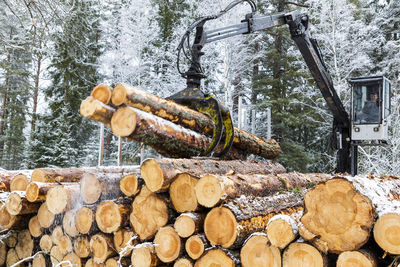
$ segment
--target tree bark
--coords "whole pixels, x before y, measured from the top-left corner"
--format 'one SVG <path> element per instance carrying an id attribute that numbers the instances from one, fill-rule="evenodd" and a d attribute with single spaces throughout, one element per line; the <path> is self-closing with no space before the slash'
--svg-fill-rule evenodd
<path id="1" fill-rule="evenodd" d="M 175 103 L 147 93 L 136 88 L 125 84 L 119 84 L 113 89 L 112 103 L 117 106 L 122 104 L 126 104 L 137 109 L 141 110 L 173 122 L 186 128 L 207 136 L 211 136 L 213 132 L 213 122 L 208 116 L 199 112 Z M 279 145 L 273 139 L 265 140 L 239 129 L 235 128 L 235 137 L 233 141 L 233 146 L 259 156 L 270 159 L 278 157 L 281 151 Z"/>
<path id="2" fill-rule="evenodd" d="M 327 267 L 327 261 L 325 256 L 319 251 L 314 247 L 308 244 L 304 243 L 291 243 L 288 247 L 284 252 L 282 258 L 282 267 L 303 266 Z"/>
<path id="3" fill-rule="evenodd" d="M 145 182 L 147 187 L 153 192 L 157 192 L 166 188 L 170 185 L 176 176 L 181 173 L 187 173 L 195 177 L 200 177 L 207 173 L 211 173 L 221 175 L 229 173 L 251 174 L 254 173 L 266 174 L 277 173 L 282 173 L 286 172 L 285 168 L 278 163 L 270 161 L 261 161 L 257 162 L 251 161 L 243 161 L 239 160 L 225 161 L 209 159 L 180 159 L 160 158 L 158 159 L 148 159 L 141 164 L 140 171 L 141 175 Z"/>
<path id="4" fill-rule="evenodd" d="M 156 234 L 153 242 L 155 247 L 155 249 L 157 256 L 161 261 L 165 263 L 169 263 L 177 259 L 180 255 L 182 251 L 182 247 L 181 240 L 179 236 L 176 232 L 174 228 L 170 226 L 166 226 L 159 229 Z"/>
<path id="5" fill-rule="evenodd" d="M 241 249 L 240 254 L 241 263 L 243 267 L 259 267 L 266 266 L 277 267 L 281 267 L 281 254 L 279 249 L 275 246 L 271 245 L 270 241 L 265 233 L 261 232 L 257 232 L 248 237 L 244 243 Z"/>

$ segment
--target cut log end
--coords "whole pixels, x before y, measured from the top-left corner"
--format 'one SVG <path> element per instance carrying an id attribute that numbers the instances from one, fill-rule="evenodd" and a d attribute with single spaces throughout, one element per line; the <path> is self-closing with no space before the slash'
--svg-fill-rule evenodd
<path id="1" fill-rule="evenodd" d="M 220 200 L 223 194 L 220 181 L 218 178 L 213 175 L 206 175 L 202 177 L 201 177 L 197 183 L 195 187 L 195 191 L 198 202 L 200 204 L 205 207 L 206 207 L 210 208 L 215 206 Z"/>
<path id="2" fill-rule="evenodd" d="M 198 207 L 198 203 L 195 192 L 194 188 L 197 182 L 197 179 L 189 174 L 183 173 L 184 174 L 179 174 L 176 178 L 172 183 L 169 190 L 170 198 L 174 208 L 180 213 L 185 212 L 195 211 Z"/>
<path id="3" fill-rule="evenodd" d="M 40 207 L 37 214 L 38 220 L 42 228 L 47 228 L 53 225 L 55 219 L 55 215 L 51 212 L 49 210 L 45 201 Z"/>
<path id="4" fill-rule="evenodd" d="M 43 254 L 36 254 L 34 258 L 33 259 L 32 263 L 32 267 L 46 267 L 46 260 Z"/>
<path id="5" fill-rule="evenodd" d="M 109 258 L 105 263 L 105 267 L 119 267 L 117 260 L 113 258 Z"/>
<path id="6" fill-rule="evenodd" d="M 130 197 L 134 195 L 138 192 L 138 180 L 136 176 L 137 175 L 132 174 L 124 177 L 120 180 L 120 189 L 124 195 Z"/>
<path id="7" fill-rule="evenodd" d="M 0 266 L 4 266 L 5 262 L 6 262 L 7 250 L 7 245 L 5 243 L 1 242 L 0 243 Z"/>
<path id="8" fill-rule="evenodd" d="M 29 220 L 28 227 L 30 234 L 34 237 L 40 237 L 42 234 L 42 229 L 38 220 L 37 216 L 34 216 Z"/>
<path id="9" fill-rule="evenodd" d="M 102 192 L 102 187 L 100 182 L 96 175 L 88 173 L 83 175 L 80 184 L 81 199 L 87 204 L 92 204 L 99 200 L 100 197 Z"/>
<path id="10" fill-rule="evenodd" d="M 90 97 L 91 96 L 93 97 L 97 100 L 105 104 L 107 104 L 110 102 L 112 94 L 112 91 L 110 87 L 106 85 L 102 84 L 98 85 L 91 91 Z"/>
<path id="11" fill-rule="evenodd" d="M 297 226 L 295 226 L 295 222 L 289 216 L 285 215 L 279 215 L 277 216 L 286 218 L 281 218 L 275 219 L 273 217 L 267 227 L 267 234 L 268 238 L 272 245 L 277 247 L 283 249 L 296 238 L 297 232 Z"/>
<path id="12" fill-rule="evenodd" d="M 20 212 L 22 208 L 22 201 L 21 197 L 18 193 L 14 192 L 8 196 L 8 197 L 5 204 L 7 211 L 12 215 L 18 215 Z"/>
<path id="13" fill-rule="evenodd" d="M 156 253 L 155 255 L 154 247 L 152 243 L 145 243 L 143 244 L 138 246 L 133 249 L 131 257 L 131 262 L 132 266 L 139 267 L 141 267 L 156 266 L 157 260 Z"/>
<path id="14" fill-rule="evenodd" d="M 392 213 L 388 213 L 379 217 L 379 218 L 375 224 L 373 231 L 375 240 L 380 247 L 384 250 L 392 254 L 400 255 L 400 214 Z"/>
<path id="15" fill-rule="evenodd" d="M 108 237 L 102 234 L 97 234 L 93 236 L 92 236 L 90 240 L 90 248 L 93 254 L 93 259 L 95 263 L 104 263 L 107 258 L 113 253 L 113 251 L 110 247 L 110 243 L 107 242 L 112 242 Z"/>
<path id="16" fill-rule="evenodd" d="M 7 210 L 5 205 L 4 204 L 0 204 L 0 230 L 10 229 L 14 224 L 17 218 L 15 215 L 11 215 Z"/>
<path id="17" fill-rule="evenodd" d="M 64 254 L 63 254 L 58 245 L 56 245 L 52 247 L 50 251 L 50 258 L 51 262 L 53 265 L 54 266 L 60 263 L 64 257 L 66 255 Z"/>
<path id="18" fill-rule="evenodd" d="M 204 246 L 204 242 L 201 237 L 197 236 L 199 235 L 196 235 L 189 237 L 186 241 L 185 245 L 185 249 L 187 253 L 190 257 L 191 258 L 195 260 L 199 258 L 204 252 L 205 248 Z"/>
<path id="19" fill-rule="evenodd" d="M 82 234 L 88 234 L 92 226 L 94 219 L 94 215 L 92 210 L 86 207 L 80 207 L 76 213 L 75 218 L 75 226 L 77 231 Z"/>
<path id="20" fill-rule="evenodd" d="M 237 237 L 238 233 L 238 224 L 234 215 L 228 208 L 222 207 L 216 207 L 211 210 L 207 215 L 204 222 L 204 232 L 211 245 L 220 245 L 225 248 L 229 248 L 235 241 Z"/>
<path id="21" fill-rule="evenodd" d="M 212 249 L 208 251 L 195 263 L 195 267 L 212 266 L 217 266 L 232 267 L 236 266 L 232 258 L 227 255 L 223 250 L 219 249 Z"/>
<path id="22" fill-rule="evenodd" d="M 47 206 L 50 212 L 54 214 L 58 214 L 62 213 L 72 206 L 76 200 L 77 196 L 77 188 L 69 188 L 61 186 L 57 186 L 52 188 L 47 192 L 46 200 Z"/>
<path id="23" fill-rule="evenodd" d="M 191 216 L 181 215 L 176 220 L 174 224 L 174 227 L 179 236 L 183 238 L 186 238 L 190 236 L 194 233 L 196 229 L 196 225 L 192 217 Z"/>
<path id="24" fill-rule="evenodd" d="M 30 236 L 29 230 L 24 230 L 18 233 L 18 240 L 15 250 L 20 260 L 21 259 L 22 259 L 32 256 L 32 254 L 34 246 L 34 242 L 31 235 Z"/>
<path id="25" fill-rule="evenodd" d="M 111 233 L 117 230 L 121 225 L 121 216 L 118 205 L 112 201 L 104 201 L 100 203 L 101 204 L 97 207 L 96 214 L 96 221 L 99 228 L 102 232 L 107 233 Z"/>
<path id="26" fill-rule="evenodd" d="M 367 267 L 377 267 L 377 264 L 375 258 L 371 257 L 369 254 L 361 252 L 362 251 L 348 251 L 341 253 L 338 257 L 336 267 L 358 266 Z"/>
<path id="27" fill-rule="evenodd" d="M 193 266 L 192 262 L 188 259 L 184 258 L 180 258 L 182 259 L 179 259 L 174 263 L 173 267 L 193 267 Z"/>
<path id="28" fill-rule="evenodd" d="M 155 249 L 158 258 L 163 262 L 168 263 L 173 261 L 178 258 L 181 251 L 181 242 L 180 238 L 172 226 L 167 226 L 159 229 L 154 239 Z"/>
<path id="29" fill-rule="evenodd" d="M 60 265 L 62 267 L 70 267 L 72 265 L 74 267 L 81 267 L 81 258 L 77 255 L 75 253 L 71 252 L 72 253 L 68 253 L 62 260 L 66 262 Z"/>
<path id="30" fill-rule="evenodd" d="M 29 202 L 34 202 L 38 199 L 39 195 L 39 187 L 37 183 L 36 182 L 32 182 L 28 184 L 26 190 L 26 197 Z"/>
<path id="31" fill-rule="evenodd" d="M 111 122 L 111 127 L 112 131 L 116 136 L 125 137 L 126 137 L 130 135 L 135 131 L 136 127 L 137 120 L 135 111 L 128 107 L 124 107 L 117 110 L 112 117 Z"/>
<path id="32" fill-rule="evenodd" d="M 112 93 L 112 97 L 111 100 L 114 105 L 117 106 L 124 104 L 126 101 L 126 96 L 127 92 L 124 84 L 119 84 L 115 86 Z"/>
<path id="33" fill-rule="evenodd" d="M 10 183 L 10 191 L 25 191 L 27 186 L 29 183 L 29 181 L 26 175 L 22 174 L 16 174 L 12 179 Z"/>
<path id="34" fill-rule="evenodd" d="M 271 245 L 267 237 L 264 233 L 259 233 L 251 236 L 246 240 L 242 249 L 240 253 L 241 262 L 243 267 L 260 267 L 264 266 L 279 267 L 281 266 L 281 257 L 280 250 L 275 246 L 271 246 Z M 297 266 L 301 266 L 303 265 L 295 265 Z M 305 266 L 309 265 L 304 265 Z"/>
<path id="35" fill-rule="evenodd" d="M 48 235 L 43 235 L 40 240 L 39 245 L 39 246 L 43 252 L 48 253 L 50 253 L 52 246 L 53 248 L 53 243 L 50 236 Z"/>
<path id="36" fill-rule="evenodd" d="M 73 243 L 73 248 L 74 252 L 77 256 L 81 258 L 85 258 L 89 256 L 90 254 L 90 244 L 89 239 L 85 236 L 80 236 L 76 238 Z"/>
<path id="37" fill-rule="evenodd" d="M 114 247 L 118 253 L 124 257 L 128 257 L 131 253 L 134 241 L 137 237 L 132 230 L 121 229 L 117 231 L 115 231 L 113 237 L 113 241 Z"/>
<path id="38" fill-rule="evenodd" d="M 321 183 L 305 195 L 304 199 L 306 211 L 301 220 L 302 224 L 312 233 L 320 236 L 323 241 L 327 242 L 330 252 L 339 253 L 345 251 L 358 249 L 367 242 L 374 220 L 373 206 L 368 198 L 357 192 L 351 182 L 342 178 L 335 178 L 323 183 Z M 315 221 L 313 218 L 319 218 Z"/>
<path id="39" fill-rule="evenodd" d="M 163 171 L 158 164 L 156 160 L 152 159 L 148 159 L 142 164 L 140 169 L 141 175 L 146 184 L 146 185 L 150 191 L 155 192 L 159 190 L 163 187 L 164 179 Z"/>
<path id="40" fill-rule="evenodd" d="M 319 251 L 314 247 L 308 244 L 304 243 L 291 243 L 288 247 L 283 254 L 282 261 L 282 266 L 285 267 L 300 266 L 321 267 L 325 267 L 325 261 L 323 257 Z"/>
<path id="41" fill-rule="evenodd" d="M 75 220 L 76 212 L 75 210 L 68 210 L 64 215 L 62 223 L 63 227 L 65 233 L 71 237 L 76 237 L 79 233 L 78 229 L 77 231 Z"/>

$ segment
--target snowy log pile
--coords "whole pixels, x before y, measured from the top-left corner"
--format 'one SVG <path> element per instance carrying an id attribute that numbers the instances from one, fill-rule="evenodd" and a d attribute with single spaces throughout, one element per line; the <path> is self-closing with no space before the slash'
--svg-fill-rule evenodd
<path id="1" fill-rule="evenodd" d="M 128 85 L 118 84 L 113 90 L 104 84 L 95 87 L 88 98 L 82 102 L 80 111 L 83 116 L 102 123 L 110 127 L 115 135 L 146 144 L 151 146 L 162 155 L 175 158 L 185 158 L 200 155 L 210 144 L 213 131 L 213 122 L 208 116 L 178 104 L 150 94 Z M 269 159 L 277 158 L 281 151 L 279 144 L 273 139 L 265 140 L 242 130 L 236 128 L 232 147 L 225 159 L 246 159 L 248 154 L 254 154 Z M 222 145 L 216 147 L 216 152 L 221 151 Z"/>
<path id="2" fill-rule="evenodd" d="M 335 177 L 325 174 L 313 174 L 287 173 L 281 165 L 270 161 L 261 162 L 245 161 L 220 161 L 209 159 L 164 159 L 148 159 L 139 167 L 121 167 L 56 169 L 48 168 L 22 172 L 3 172 L 0 176 L 0 228 L 3 240 L 0 244 L 0 266 L 11 266 L 22 260 L 36 266 L 58 265 L 63 266 L 99 266 L 244 266 L 248 267 L 269 266 L 388 266 L 400 253 L 400 180 L 396 177 Z"/>

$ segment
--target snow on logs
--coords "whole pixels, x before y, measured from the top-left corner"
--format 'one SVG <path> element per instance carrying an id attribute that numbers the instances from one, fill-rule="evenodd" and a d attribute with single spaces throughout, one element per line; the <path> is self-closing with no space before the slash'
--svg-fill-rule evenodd
<path id="1" fill-rule="evenodd" d="M 33 266 L 43 266 L 43 262 L 58 264 L 62 261 L 68 261 L 79 266 L 178 266 L 246 266 L 250 267 L 273 266 L 324 266 L 329 265 L 344 266 L 354 263 L 364 266 L 382 266 L 400 254 L 400 202 L 398 198 L 400 179 L 395 177 L 377 178 L 371 176 L 343 177 L 317 174 L 286 173 L 283 167 L 273 162 L 239 161 L 221 161 L 210 159 L 147 159 L 140 168 L 115 167 L 110 169 L 86 168 L 73 170 L 74 175 L 68 175 L 72 170 L 62 169 L 41 169 L 40 181 L 33 182 L 31 176 L 27 176 L 29 184 L 24 191 L 0 192 L 0 227 L 5 234 L 8 229 L 19 231 L 9 231 L 0 252 L 0 258 L 11 264 L 30 257 Z M 370 250 L 371 243 L 383 250 Z M 385 251 L 389 255 L 382 260 Z"/>
<path id="2" fill-rule="evenodd" d="M 198 155 L 208 147 L 213 131 L 213 122 L 208 116 L 183 106 L 147 93 L 125 84 L 118 84 L 112 92 L 112 103 L 114 107 L 108 106 L 111 90 L 108 86 L 100 85 L 94 88 L 90 96 L 82 102 L 80 110 L 83 116 L 110 126 L 115 135 L 138 141 L 150 145 L 161 154 L 171 157 L 188 157 Z M 279 144 L 273 139 L 265 140 L 239 129 L 235 129 L 235 134 L 232 148 L 226 157 L 230 159 L 243 159 L 249 154 L 254 154 L 269 159 L 277 158 L 281 151 Z M 220 145 L 216 150 L 221 150 Z"/>

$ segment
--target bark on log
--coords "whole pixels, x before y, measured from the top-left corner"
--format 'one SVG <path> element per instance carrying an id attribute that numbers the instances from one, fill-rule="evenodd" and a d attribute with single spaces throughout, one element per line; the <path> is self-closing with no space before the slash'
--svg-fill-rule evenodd
<path id="1" fill-rule="evenodd" d="M 260 267 L 264 266 L 279 267 L 281 266 L 281 256 L 279 248 L 270 244 L 268 237 L 265 233 L 258 232 L 253 234 L 245 241 L 241 250 L 240 255 L 241 263 L 243 267 Z M 305 265 L 296 265 L 299 266 L 307 266 Z"/>
<path id="2" fill-rule="evenodd" d="M 129 224 L 130 203 L 116 203 L 112 201 L 103 201 L 98 205 L 95 216 L 97 225 L 102 232 L 107 233 L 112 233 L 116 231 L 121 227 L 123 227 Z"/>
<path id="3" fill-rule="evenodd" d="M 42 203 L 38 211 L 37 217 L 40 224 L 42 228 L 48 228 L 53 225 L 53 223 L 55 219 L 55 215 L 51 212 L 49 210 L 45 201 L 44 203 Z"/>
<path id="4" fill-rule="evenodd" d="M 117 110 L 112 116 L 111 125 L 112 132 L 117 136 L 126 137 L 131 140 L 144 143 L 151 146 L 159 153 L 163 155 L 175 158 L 181 158 L 197 156 L 207 149 L 211 141 L 211 139 L 194 131 L 187 129 L 161 118 L 131 107 L 125 107 Z M 229 159 L 245 159 L 247 155 L 246 151 L 241 151 L 232 147 L 225 157 Z"/>
<path id="5" fill-rule="evenodd" d="M 159 262 L 155 252 L 154 245 L 155 244 L 151 243 L 147 242 L 148 243 L 143 243 L 136 246 L 134 248 L 131 255 L 131 263 L 133 267 L 146 267 L 157 266 L 158 262 Z"/>
<path id="6" fill-rule="evenodd" d="M 64 232 L 72 238 L 77 236 L 79 233 L 76 227 L 75 221 L 76 211 L 77 210 L 69 210 L 64 214 L 62 223 L 64 231 Z"/>
<path id="7" fill-rule="evenodd" d="M 195 192 L 195 187 L 197 183 L 198 179 L 188 174 L 184 173 L 182 174 L 178 174 L 177 176 L 171 184 L 169 191 L 170 199 L 175 210 L 180 213 L 187 212 L 191 212 L 197 210 L 198 206 L 198 203 Z"/>
<path id="8" fill-rule="evenodd" d="M 211 249 L 205 252 L 203 256 L 198 260 L 196 262 L 194 266 L 197 267 L 220 266 L 229 267 L 233 267 L 235 266 L 235 262 L 231 255 L 229 255 L 224 251 L 222 249 L 214 248 L 216 249 Z"/>
<path id="9" fill-rule="evenodd" d="M 93 254 L 93 261 L 96 263 L 104 263 L 107 258 L 111 256 L 115 255 L 115 251 L 112 246 L 112 238 L 104 234 L 99 233 L 91 237 L 90 242 L 90 248 Z"/>
<path id="10" fill-rule="evenodd" d="M 78 237 L 73 241 L 73 248 L 74 252 L 78 257 L 83 258 L 87 258 L 90 254 L 90 241 L 88 237 L 83 235 Z"/>
<path id="11" fill-rule="evenodd" d="M 91 91 L 91 92 L 90 96 L 99 101 L 105 104 L 109 104 L 111 100 L 112 94 L 112 90 L 109 86 L 102 84 L 98 85 Z"/>
<path id="12" fill-rule="evenodd" d="M 135 233 L 137 233 L 141 240 L 146 240 L 153 237 L 156 232 L 158 228 L 162 227 L 167 224 L 168 218 L 168 209 L 166 203 L 155 194 L 149 191 L 146 186 L 143 186 L 139 194 L 135 198 L 132 204 L 132 212 L 130 216 L 130 221 Z"/>
<path id="13" fill-rule="evenodd" d="M 162 262 L 167 263 L 173 262 L 175 260 L 179 257 L 182 251 L 182 247 L 181 240 L 179 236 L 176 232 L 174 228 L 170 226 L 166 226 L 159 229 L 156 234 L 153 242 L 155 247 L 155 249 L 157 256 Z"/>
<path id="14" fill-rule="evenodd" d="M 183 238 L 186 238 L 194 234 L 199 232 L 202 228 L 205 216 L 203 214 L 199 213 L 183 213 L 175 220 L 174 227 L 179 236 Z"/>
<path id="15" fill-rule="evenodd" d="M 134 87 L 124 84 L 119 84 L 113 89 L 112 103 L 117 106 L 123 104 L 127 104 L 132 107 L 149 113 L 170 121 L 204 135 L 211 136 L 213 132 L 213 121 L 206 115 L 168 100 L 163 99 L 140 90 Z M 269 159 L 278 157 L 281 151 L 279 145 L 273 139 L 265 140 L 235 127 L 235 134 L 233 142 L 233 146 L 250 153 L 264 157 Z"/>
<path id="16" fill-rule="evenodd" d="M 81 103 L 80 110 L 81 115 L 87 118 L 89 118 L 95 121 L 100 122 L 109 127 L 110 127 L 110 123 L 111 119 L 112 116 L 115 111 L 115 109 L 105 104 L 91 96 L 89 96 Z"/>
<path id="17" fill-rule="evenodd" d="M 271 244 L 276 247 L 280 249 L 284 249 L 288 245 L 296 238 L 298 234 L 298 230 L 297 223 L 290 216 L 286 215 L 276 215 L 270 219 L 267 226 L 266 233 Z"/>
<path id="18" fill-rule="evenodd" d="M 46 253 L 50 253 L 51 249 L 53 246 L 53 244 L 50 236 L 46 234 L 41 237 L 39 244 L 41 250 Z"/>
<path id="19" fill-rule="evenodd" d="M 137 244 L 137 240 L 136 242 L 137 237 L 133 231 L 129 229 L 121 229 L 113 233 L 113 240 L 114 248 L 116 249 L 117 253 L 123 256 L 123 257 L 127 257 L 131 255 L 132 249 L 135 244 Z"/>
<path id="20" fill-rule="evenodd" d="M 327 266 L 327 262 L 326 257 L 321 254 L 316 248 L 308 244 L 304 243 L 291 243 L 288 247 L 284 252 L 282 258 L 282 267 L 303 266 L 308 266 L 323 267 Z"/>
<path id="21" fill-rule="evenodd" d="M 339 255 L 337 260 L 336 267 L 356 266 L 371 267 L 376 267 L 378 266 L 376 257 L 370 252 L 365 250 L 360 250 L 358 251 L 347 251 L 343 252 Z"/>
<path id="22" fill-rule="evenodd" d="M 325 181 L 331 178 L 331 175 L 319 174 L 303 174 L 295 172 L 290 173 L 274 174 L 265 175 L 263 174 L 239 174 L 217 175 L 206 175 L 201 178 L 195 186 L 195 190 L 198 202 L 205 207 L 215 207 L 221 200 L 232 199 L 243 195 L 250 196 L 265 196 L 270 195 L 276 192 L 288 190 L 299 190 L 302 188 L 309 188 L 320 182 Z"/>
<path id="23" fill-rule="evenodd" d="M 38 220 L 37 216 L 34 216 L 29 220 L 28 227 L 30 234 L 34 237 L 40 237 L 42 234 L 42 229 Z"/>
<path id="24" fill-rule="evenodd" d="M 185 249 L 190 258 L 194 260 L 196 260 L 202 256 L 205 250 L 208 246 L 206 238 L 204 235 L 194 235 L 189 237 L 186 241 L 185 245 Z"/>
<path id="25" fill-rule="evenodd" d="M 278 163 L 270 161 L 243 161 L 239 160 L 225 161 L 209 159 L 180 159 L 161 158 L 157 159 L 148 159 L 141 164 L 140 171 L 141 175 L 150 191 L 156 192 L 170 185 L 176 176 L 181 173 L 187 173 L 195 177 L 200 177 L 207 173 L 222 175 L 229 173 L 239 173 L 244 175 L 256 173 L 263 174 L 267 174 L 282 173 L 286 172 L 285 168 Z"/>
<path id="26" fill-rule="evenodd" d="M 50 212 L 56 215 L 64 212 L 74 207 L 74 206 L 78 201 L 80 197 L 80 187 L 78 183 L 74 184 L 68 185 L 61 185 L 50 189 L 47 194 L 46 199 L 47 206 Z"/>
<path id="27" fill-rule="evenodd" d="M 24 174 L 20 174 L 20 173 L 15 175 L 11 178 L 10 187 L 10 192 L 17 191 L 25 191 L 27 186 L 29 183 L 29 181 L 26 175 Z"/>
<path id="28" fill-rule="evenodd" d="M 27 200 L 24 192 L 19 191 L 17 192 L 13 192 L 9 194 L 5 204 L 7 211 L 12 215 L 23 215 L 37 213 L 38 209 L 39 209 L 40 205 L 39 203 L 31 203 Z"/>
<path id="29" fill-rule="evenodd" d="M 34 242 L 29 232 L 29 230 L 24 230 L 18 233 L 18 239 L 17 244 L 15 248 L 15 250 L 17 254 L 19 259 L 23 259 L 32 256 L 32 254 L 34 246 Z"/>
<path id="30" fill-rule="evenodd" d="M 388 213 L 379 217 L 374 226 L 373 230 L 374 238 L 376 242 L 383 250 L 388 252 L 388 253 L 396 255 L 400 255 L 400 214 L 396 213 Z"/>
<path id="31" fill-rule="evenodd" d="M 301 219 L 302 225 L 312 233 L 320 236 L 321 240 L 327 243 L 329 252 L 338 253 L 350 250 L 357 250 L 368 241 L 370 231 L 374 221 L 374 211 L 371 201 L 365 196 L 356 191 L 352 183 L 345 179 L 341 178 L 335 178 L 323 183 L 321 183 L 312 190 L 307 193 L 304 198 L 305 208 L 305 212 Z"/>

